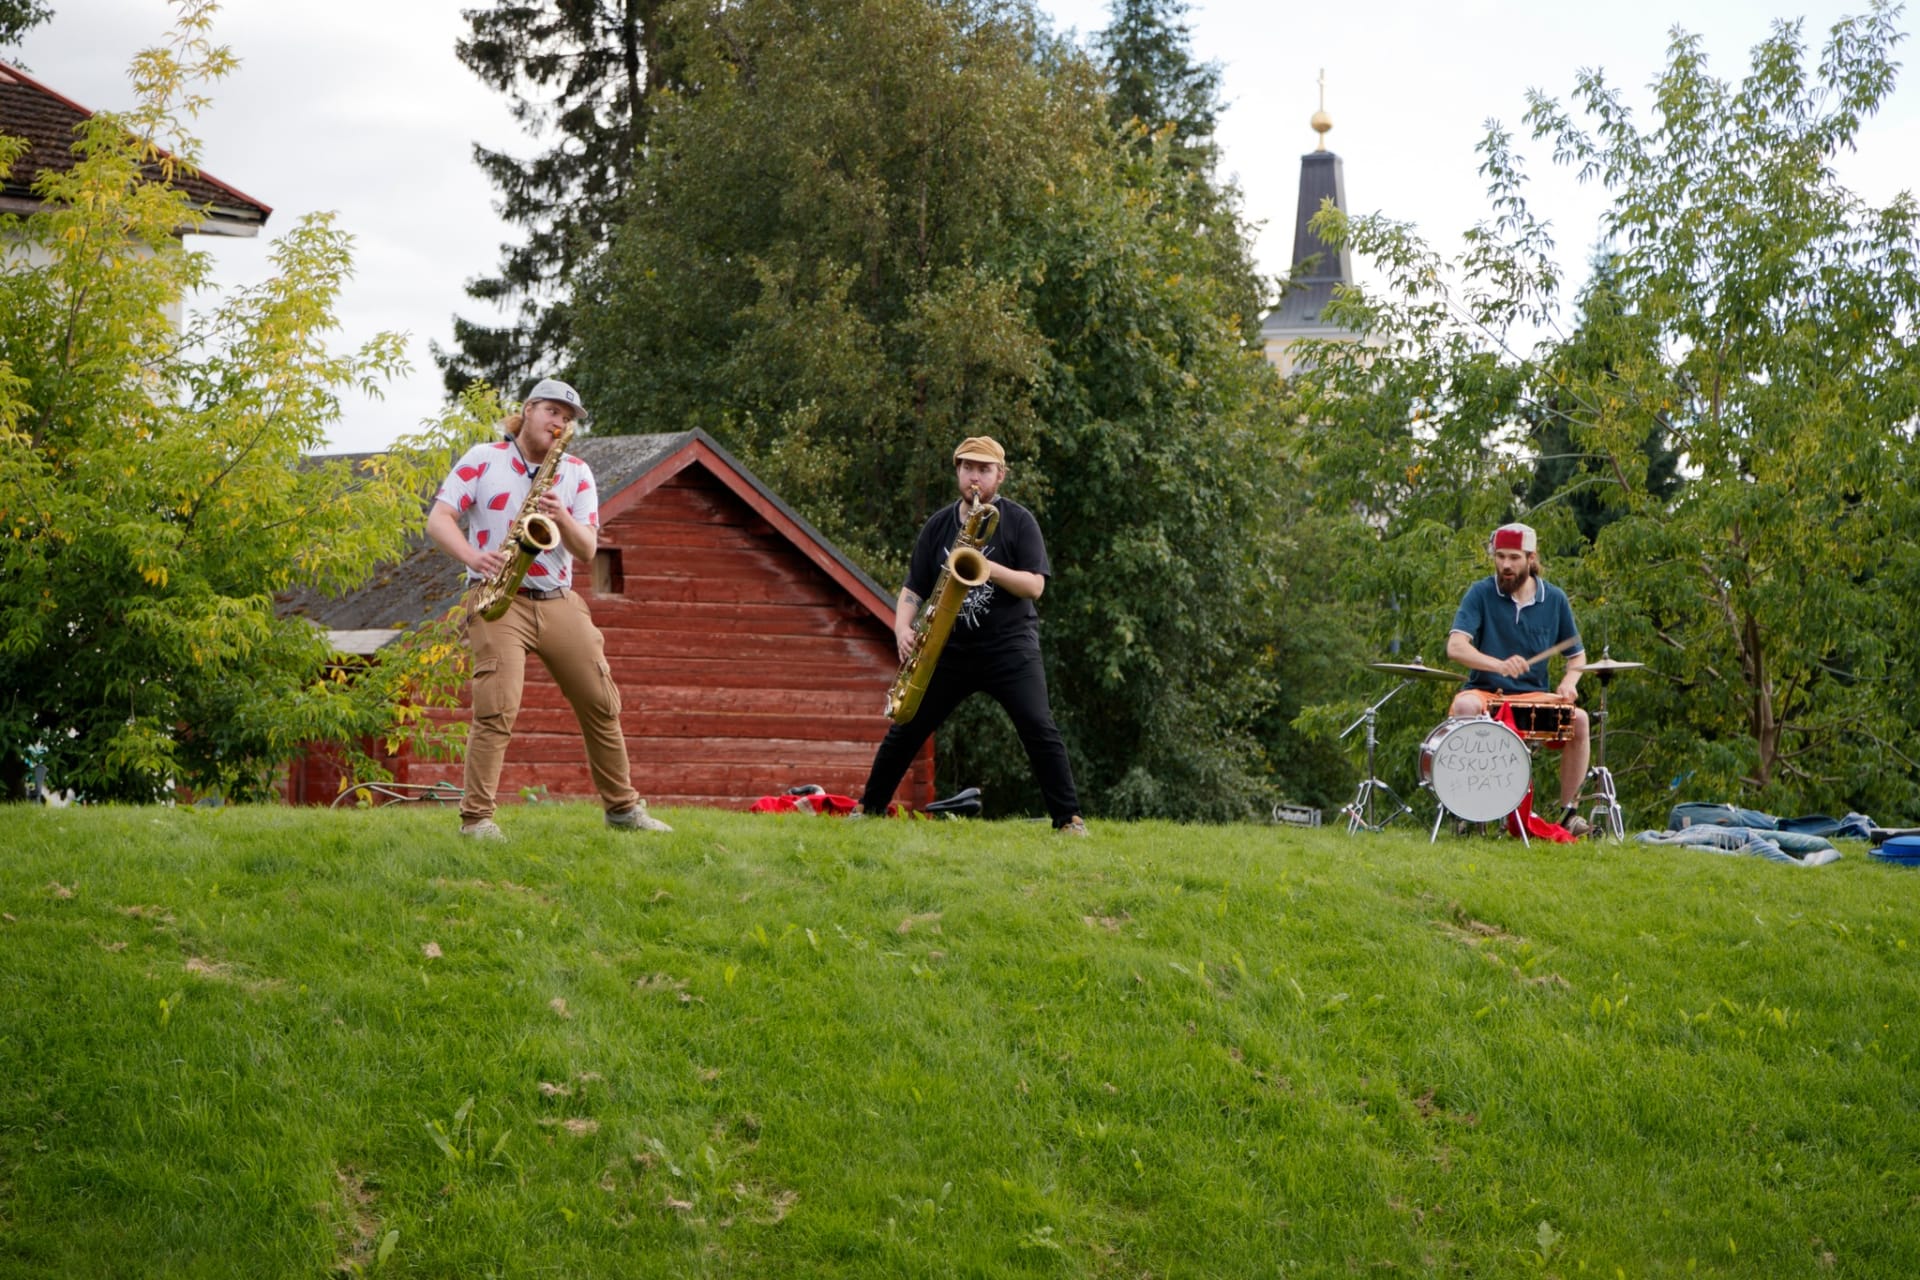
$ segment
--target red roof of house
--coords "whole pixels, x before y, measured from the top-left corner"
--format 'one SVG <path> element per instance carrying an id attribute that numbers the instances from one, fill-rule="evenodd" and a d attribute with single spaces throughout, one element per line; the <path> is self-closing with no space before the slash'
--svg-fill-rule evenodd
<path id="1" fill-rule="evenodd" d="M 41 203 L 31 188 L 42 170 L 62 170 L 72 165 L 76 127 L 95 113 L 45 86 L 11 64 L 0 62 L 0 134 L 25 138 L 29 147 L 19 162 L 0 181 L 0 211 L 29 212 Z M 250 235 L 268 219 L 272 209 L 203 171 L 176 175 L 173 183 L 197 204 L 205 207 L 211 221 L 228 234 Z"/>

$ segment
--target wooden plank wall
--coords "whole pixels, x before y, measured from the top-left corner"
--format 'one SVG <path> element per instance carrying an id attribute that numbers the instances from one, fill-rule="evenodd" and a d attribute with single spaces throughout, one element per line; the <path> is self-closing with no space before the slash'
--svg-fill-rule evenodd
<path id="1" fill-rule="evenodd" d="M 609 522 L 600 545 L 621 552 L 623 588 L 617 595 L 584 592 L 606 640 L 609 665 L 622 690 L 623 716 L 635 785 L 651 804 L 744 808 L 755 798 L 809 782 L 857 798 L 886 725 L 881 706 L 897 667 L 890 630 L 701 466 L 688 467 Z M 501 780 L 500 799 L 511 803 L 524 788 L 544 787 L 550 797 L 594 795 L 574 714 L 536 659 L 529 663 L 525 697 Z M 916 762 L 897 798 L 919 805 L 933 800 L 931 745 Z M 412 782 L 461 781 L 460 766 L 415 759 L 408 773 Z"/>

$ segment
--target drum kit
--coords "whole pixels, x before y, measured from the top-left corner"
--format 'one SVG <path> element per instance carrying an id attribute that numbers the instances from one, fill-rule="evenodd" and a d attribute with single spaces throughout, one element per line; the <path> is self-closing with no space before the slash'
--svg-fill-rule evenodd
<path id="1" fill-rule="evenodd" d="M 1534 750 L 1564 747 L 1574 736 L 1574 706 L 1549 693 L 1491 696 L 1486 715 L 1449 716 L 1425 736 L 1418 751 L 1418 785 L 1434 792 L 1437 810 L 1430 839 L 1436 839 L 1443 819 L 1449 813 L 1464 823 L 1491 823 L 1506 818 L 1522 805 L 1530 786 Z M 1348 833 L 1380 830 L 1412 809 L 1375 772 L 1376 720 L 1381 707 L 1415 681 L 1462 683 L 1464 673 L 1431 667 L 1418 657 L 1411 663 L 1368 663 L 1370 669 L 1401 677 L 1400 681 L 1339 735 L 1343 739 L 1365 726 L 1366 775 L 1344 810 Z M 1612 774 L 1605 764 L 1606 694 L 1611 679 L 1620 672 L 1644 668 L 1644 663 L 1615 660 L 1604 650 L 1601 659 L 1587 663 L 1583 670 L 1600 680 L 1599 706 L 1592 714 L 1594 752 L 1585 782 L 1592 799 L 1591 820 L 1594 828 L 1624 840 L 1624 820 Z"/>

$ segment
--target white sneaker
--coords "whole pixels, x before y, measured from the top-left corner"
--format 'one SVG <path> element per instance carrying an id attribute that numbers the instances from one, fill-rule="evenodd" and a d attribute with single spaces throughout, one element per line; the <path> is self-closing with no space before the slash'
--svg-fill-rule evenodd
<path id="1" fill-rule="evenodd" d="M 504 841 L 508 838 L 504 831 L 491 818 L 463 824 L 458 833 L 464 837 L 487 840 Z"/>
<path id="2" fill-rule="evenodd" d="M 651 816 L 647 811 L 646 803 L 643 799 L 630 808 L 617 811 L 609 811 L 605 816 L 606 825 L 611 828 L 625 830 L 640 830 L 658 832 L 671 832 L 672 828 L 664 822 Z"/>

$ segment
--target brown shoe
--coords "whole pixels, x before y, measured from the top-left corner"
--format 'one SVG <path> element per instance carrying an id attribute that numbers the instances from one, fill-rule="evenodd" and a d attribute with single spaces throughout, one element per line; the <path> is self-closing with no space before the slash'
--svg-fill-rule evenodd
<path id="1" fill-rule="evenodd" d="M 1055 828 L 1055 833 L 1060 835 L 1074 837 L 1087 837 L 1089 833 L 1088 829 L 1080 816 L 1076 814 L 1065 823 Z"/>

